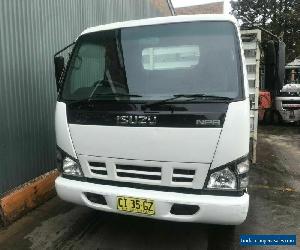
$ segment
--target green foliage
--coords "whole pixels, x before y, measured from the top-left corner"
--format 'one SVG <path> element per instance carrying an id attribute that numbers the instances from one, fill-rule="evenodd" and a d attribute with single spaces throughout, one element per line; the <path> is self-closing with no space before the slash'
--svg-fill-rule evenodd
<path id="1" fill-rule="evenodd" d="M 247 26 L 252 25 L 264 28 L 270 31 L 274 34 L 281 38 L 286 44 L 286 48 L 287 62 L 291 61 L 295 59 L 295 57 L 300 56 L 300 0 L 239 0 L 235 1 L 231 1 L 232 9 L 233 7 L 232 14 L 237 18 L 243 22 L 242 26 Z"/>

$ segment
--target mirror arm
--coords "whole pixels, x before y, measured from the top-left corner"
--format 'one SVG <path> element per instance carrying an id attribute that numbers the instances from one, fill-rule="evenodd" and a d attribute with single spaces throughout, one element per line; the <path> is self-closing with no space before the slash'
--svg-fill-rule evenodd
<path id="1" fill-rule="evenodd" d="M 58 59 L 58 55 L 66 50 L 72 46 L 74 46 L 76 42 L 75 41 L 65 47 L 54 54 L 54 63 L 56 59 L 57 57 Z M 56 85 L 58 93 L 60 89 L 60 79 L 57 78 L 57 75 L 56 77 Z M 66 69 L 61 70 L 63 71 Z"/>
<path id="2" fill-rule="evenodd" d="M 76 44 L 74 43 L 76 42 L 72 42 L 72 43 L 68 45 L 59 51 L 55 53 L 54 57 L 55 57 L 66 50 L 70 47 Z"/>

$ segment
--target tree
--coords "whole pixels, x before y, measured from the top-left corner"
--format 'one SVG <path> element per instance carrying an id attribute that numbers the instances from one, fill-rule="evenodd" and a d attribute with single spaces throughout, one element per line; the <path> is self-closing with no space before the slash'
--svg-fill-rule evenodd
<path id="1" fill-rule="evenodd" d="M 242 26 L 256 26 L 261 27 L 270 31 L 274 34 L 281 38 L 286 44 L 286 49 L 287 61 L 295 60 L 295 57 L 300 56 L 300 4 L 299 0 L 238 0 L 236 1 L 231 1 L 232 9 L 232 14 L 242 22 Z"/>

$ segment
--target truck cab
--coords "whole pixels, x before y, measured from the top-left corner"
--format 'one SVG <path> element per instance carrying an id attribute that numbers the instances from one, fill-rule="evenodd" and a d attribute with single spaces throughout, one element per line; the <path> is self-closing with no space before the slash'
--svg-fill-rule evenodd
<path id="1" fill-rule="evenodd" d="M 122 22 L 88 28 L 76 40 L 68 63 L 64 65 L 62 58 L 58 56 L 55 61 L 58 80 L 58 96 L 55 115 L 57 150 L 57 166 L 61 174 L 56 180 L 55 184 L 58 196 L 64 200 L 95 209 L 110 212 L 182 222 L 194 222 L 233 225 L 241 224 L 246 218 L 249 204 L 249 196 L 247 192 L 249 164 L 250 111 L 248 83 L 244 56 L 241 44 L 240 32 L 236 21 L 231 15 L 190 15 L 155 18 Z"/>
<path id="2" fill-rule="evenodd" d="M 276 108 L 279 112 L 284 122 L 291 123 L 300 122 L 300 59 L 296 58 L 294 61 L 286 65 L 285 70 L 285 83 L 278 97 L 276 97 Z"/>

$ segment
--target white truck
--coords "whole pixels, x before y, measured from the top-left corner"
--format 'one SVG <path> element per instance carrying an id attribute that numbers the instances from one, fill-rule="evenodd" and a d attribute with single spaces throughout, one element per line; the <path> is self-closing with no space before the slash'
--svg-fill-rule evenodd
<path id="1" fill-rule="evenodd" d="M 64 200 L 103 211 L 182 222 L 193 222 L 230 225 L 239 225 L 246 219 L 249 203 L 249 196 L 247 192 L 249 164 L 250 113 L 249 88 L 240 32 L 236 21 L 231 15 L 191 15 L 154 18 L 109 24 L 87 29 L 76 40 L 70 59 L 65 67 L 63 57 L 56 56 L 55 61 L 58 91 L 58 96 L 55 114 L 58 168 L 61 172 L 55 183 L 58 196 Z"/>
<path id="2" fill-rule="evenodd" d="M 294 61 L 286 65 L 285 84 L 280 92 L 279 96 L 277 96 L 275 100 L 276 104 L 276 108 L 279 112 L 281 118 L 283 122 L 290 123 L 300 122 L 300 59 L 296 58 Z"/>

